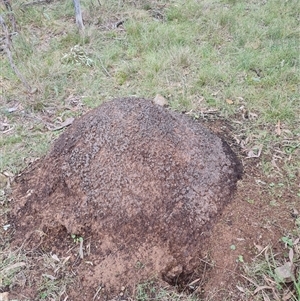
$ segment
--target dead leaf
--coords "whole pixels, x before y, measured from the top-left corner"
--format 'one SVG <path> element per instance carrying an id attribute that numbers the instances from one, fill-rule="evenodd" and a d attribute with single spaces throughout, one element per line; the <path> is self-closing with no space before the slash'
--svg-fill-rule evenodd
<path id="1" fill-rule="evenodd" d="M 8 171 L 4 171 L 3 173 L 6 177 L 13 178 L 14 176 L 14 174 L 13 173 Z"/>
<path id="2" fill-rule="evenodd" d="M 248 158 L 256 158 L 260 157 L 262 151 L 263 145 L 259 145 L 259 146 L 254 147 L 248 152 L 247 157 Z"/>
<path id="3" fill-rule="evenodd" d="M 280 266 L 275 269 L 275 273 L 281 282 L 286 283 L 292 282 L 294 277 L 293 274 L 293 266 L 291 262 L 286 262 L 284 265 Z"/>
<path id="4" fill-rule="evenodd" d="M 12 108 L 8 108 L 7 111 L 7 112 L 12 113 L 18 110 L 18 108 L 16 107 L 10 107 Z"/>
<path id="5" fill-rule="evenodd" d="M 283 298 L 282 296 L 282 301 L 285 301 L 292 300 L 293 294 L 293 292 L 285 292 Z"/>
<path id="6" fill-rule="evenodd" d="M 63 123 L 62 121 L 61 125 L 50 130 L 52 131 L 56 131 L 64 128 L 72 124 L 75 119 L 76 118 L 71 117 L 69 118 L 67 118 Z"/>
<path id="7" fill-rule="evenodd" d="M 162 96 L 163 95 L 157 94 L 154 99 L 153 101 L 154 103 L 163 107 L 168 106 L 168 102 L 167 99 Z"/>
<path id="8" fill-rule="evenodd" d="M 4 293 L 0 293 L 0 301 L 9 301 L 8 296 L 8 292 L 2 292 Z"/>
<path id="9" fill-rule="evenodd" d="M 278 136 L 282 135 L 281 134 L 280 121 L 281 120 L 279 120 L 276 126 L 276 127 L 275 131 Z"/>
<path id="10" fill-rule="evenodd" d="M 263 297 L 264 301 L 271 301 L 269 297 L 267 296 L 269 295 L 264 294 Z"/>
<path id="11" fill-rule="evenodd" d="M 51 256 L 55 261 L 60 262 L 60 260 L 56 254 L 55 254 L 51 255 Z"/>
<path id="12" fill-rule="evenodd" d="M 246 293 L 246 291 L 243 287 L 236 285 L 237 288 L 240 292 L 245 293 Z"/>
<path id="13" fill-rule="evenodd" d="M 230 105 L 232 105 L 234 103 L 233 100 L 230 99 L 226 99 L 226 103 Z"/>
<path id="14" fill-rule="evenodd" d="M 289 252 L 289 259 L 291 264 L 293 264 L 294 252 L 292 248 L 291 248 Z"/>
<path id="15" fill-rule="evenodd" d="M 259 253 L 263 250 L 263 247 L 254 243 L 255 246 Z"/>
<path id="16" fill-rule="evenodd" d="M 259 179 L 258 179 L 254 181 L 258 184 L 266 185 L 267 183 Z"/>
<path id="17" fill-rule="evenodd" d="M 188 286 L 192 286 L 193 285 L 201 280 L 201 278 L 197 278 L 197 279 L 188 284 Z"/>
<path id="18" fill-rule="evenodd" d="M 260 291 L 263 290 L 268 289 L 272 290 L 273 288 L 269 286 L 261 286 L 257 287 L 253 293 L 256 294 Z"/>
<path id="19" fill-rule="evenodd" d="M 32 88 L 29 92 L 29 94 L 34 94 L 38 92 L 38 89 L 36 88 Z"/>
<path id="20" fill-rule="evenodd" d="M 256 50 L 257 49 L 260 47 L 261 43 L 261 41 L 260 40 L 256 40 L 251 43 L 252 48 Z"/>
<path id="21" fill-rule="evenodd" d="M 69 257 L 64 258 L 62 265 L 63 266 L 68 262 L 71 257 L 72 256 L 67 256 Z"/>

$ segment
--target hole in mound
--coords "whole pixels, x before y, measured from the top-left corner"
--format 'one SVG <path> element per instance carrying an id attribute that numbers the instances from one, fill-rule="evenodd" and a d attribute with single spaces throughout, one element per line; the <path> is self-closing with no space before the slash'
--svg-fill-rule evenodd
<path id="1" fill-rule="evenodd" d="M 184 272 L 180 273 L 178 276 L 174 277 L 168 277 L 165 273 L 162 277 L 163 280 L 175 288 L 177 292 L 181 293 L 185 293 L 186 295 L 190 295 L 195 293 L 196 292 L 197 292 L 197 296 L 201 296 L 202 292 L 202 289 L 201 289 L 204 285 L 206 281 L 206 273 L 208 273 L 212 269 L 212 265 L 208 263 L 208 261 L 201 260 L 199 264 L 196 269 L 192 271 L 194 272 L 188 272 L 190 273 Z"/>
<path id="2" fill-rule="evenodd" d="M 193 282 L 193 278 L 195 281 L 195 273 L 188 273 L 190 274 L 181 273 L 181 274 L 177 276 L 174 278 L 168 278 L 165 276 L 163 276 L 163 280 L 167 282 L 170 285 L 175 287 L 178 291 L 179 292 L 190 292 L 190 293 L 194 292 L 195 289 L 193 289 L 188 285 Z"/>
<path id="3" fill-rule="evenodd" d="M 45 235 L 43 238 L 42 247 L 44 251 L 53 251 L 53 247 L 54 245 L 56 250 L 64 250 L 69 246 L 71 241 L 71 237 L 68 233 L 67 228 L 63 225 L 58 225 L 52 228 L 45 226 L 43 228 L 43 233 L 44 231 Z"/>

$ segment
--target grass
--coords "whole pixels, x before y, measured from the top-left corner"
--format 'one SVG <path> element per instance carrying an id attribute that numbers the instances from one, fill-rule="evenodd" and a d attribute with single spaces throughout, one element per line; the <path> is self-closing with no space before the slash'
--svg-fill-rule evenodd
<path id="1" fill-rule="evenodd" d="M 188 296 L 186 293 L 179 293 L 174 291 L 170 291 L 170 289 L 165 289 L 157 286 L 157 285 L 156 281 L 149 281 L 147 282 L 138 284 L 136 288 L 136 301 L 149 301 L 153 300 L 162 301 L 170 301 L 168 300 L 177 301 L 194 301 L 198 300 L 196 294 L 195 296 L 191 295 Z"/>
<path id="2" fill-rule="evenodd" d="M 295 223 L 295 230 L 288 236 L 283 236 L 281 239 L 281 243 L 285 245 L 285 254 L 278 254 L 274 253 L 273 247 L 269 245 L 262 249 L 258 255 L 254 259 L 251 265 L 244 265 L 245 274 L 244 278 L 251 284 L 246 288 L 239 286 L 239 289 L 252 298 L 252 300 L 290 300 L 297 301 L 300 297 L 300 273 L 299 269 L 300 257 L 299 239 L 300 235 L 300 219 L 298 218 Z M 286 278 L 284 278 L 282 272 L 278 274 L 278 268 L 283 267 L 287 262 L 291 262 L 292 268 L 287 271 L 298 269 L 295 274 L 288 273 Z M 291 277 L 287 277 L 291 275 L 294 275 Z"/>
<path id="3" fill-rule="evenodd" d="M 1 261 L 0 268 L 0 278 L 1 290 L 7 291 L 8 290 L 14 292 L 14 286 L 29 287 L 34 285 L 38 288 L 37 295 L 38 300 L 62 300 L 66 295 L 66 287 L 72 283 L 72 275 L 67 272 L 68 258 L 59 258 L 53 254 L 40 254 L 36 252 L 26 252 L 21 248 L 14 251 L 0 250 L 0 257 Z M 17 300 L 28 300 L 26 297 L 26 289 L 21 296 L 19 295 Z M 38 261 L 40 267 L 36 269 L 31 268 L 36 265 Z M 2 297 L 1 292 L 0 297 Z"/>
<path id="4" fill-rule="evenodd" d="M 19 31 L 13 38 L 12 54 L 15 63 L 31 87 L 33 93 L 28 93 L 12 69 L 5 55 L 1 51 L 0 96 L 0 124 L 6 125 L 0 137 L 0 172 L 9 172 L 16 175 L 32 161 L 46 153 L 51 142 L 60 133 L 47 130 L 52 126 L 58 124 L 71 116 L 77 116 L 111 98 L 134 95 L 152 98 L 158 93 L 167 98 L 172 109 L 182 111 L 194 111 L 196 116 L 210 109 L 216 109 L 222 117 L 238 120 L 243 115 L 243 123 L 236 129 L 236 139 L 243 140 L 249 138 L 246 144 L 247 151 L 262 144 L 261 169 L 263 174 L 274 179 L 275 187 L 269 187 L 269 192 L 279 197 L 283 189 L 290 189 L 296 199 L 300 192 L 294 190 L 300 166 L 299 154 L 300 116 L 299 89 L 299 13 L 297 0 L 241 1 L 232 0 L 202 1 L 134 1 L 135 3 L 119 1 L 101 1 L 101 6 L 95 1 L 82 0 L 86 31 L 80 35 L 74 26 L 72 1 L 62 1 L 33 6 L 23 7 L 21 1 L 14 1 L 12 5 Z M 259 286 L 267 285 L 263 275 L 275 282 L 275 294 L 281 297 L 285 288 L 278 286 L 271 273 L 276 265 L 282 263 L 269 247 L 265 252 L 269 252 L 269 258 L 259 258 L 245 273 Z M 45 276 L 40 286 L 40 298 L 47 300 L 59 295 L 60 288 Z M 193 300 L 189 297 L 164 291 L 155 291 L 156 300 Z M 151 300 L 154 295 L 148 282 L 137 287 L 137 300 Z M 4 285 L 12 285 L 19 272 L 18 268 L 5 276 Z M 2 263 L 9 265 L 20 261 L 12 258 L 6 246 Z M 2 206 L 9 207 L 7 192 L 1 189 Z M 273 161 L 279 164 L 284 179 L 278 180 L 279 175 Z M 7 12 L 1 3 L 0 11 L 9 25 Z M 299 279 L 295 279 L 294 290 L 299 297 Z M 114 28 L 113 24 L 124 19 L 124 27 Z M 261 289 L 261 300 L 267 300 L 264 294 L 270 294 Z M 280 133 L 275 129 L 280 121 Z M 17 108 L 12 113 L 9 108 Z M 285 183 L 284 187 L 279 186 L 281 182 Z"/>

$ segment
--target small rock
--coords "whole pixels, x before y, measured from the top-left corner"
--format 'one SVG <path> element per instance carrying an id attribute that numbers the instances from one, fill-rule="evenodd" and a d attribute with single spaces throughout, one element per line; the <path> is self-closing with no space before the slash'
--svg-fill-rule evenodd
<path id="1" fill-rule="evenodd" d="M 168 106 L 168 102 L 167 99 L 162 96 L 163 95 L 157 94 L 154 99 L 153 101 L 154 103 L 163 107 Z"/>

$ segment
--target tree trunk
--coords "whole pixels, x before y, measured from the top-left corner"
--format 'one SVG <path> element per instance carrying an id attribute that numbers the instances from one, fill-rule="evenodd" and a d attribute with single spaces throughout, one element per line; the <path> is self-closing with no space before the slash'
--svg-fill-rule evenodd
<path id="1" fill-rule="evenodd" d="M 80 4 L 80 0 L 73 0 L 75 11 L 76 21 L 77 27 L 78 25 L 79 30 L 83 30 L 84 29 L 84 25 L 83 23 L 81 9 Z"/>

